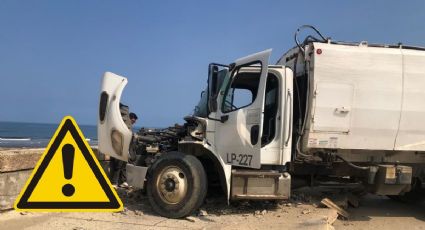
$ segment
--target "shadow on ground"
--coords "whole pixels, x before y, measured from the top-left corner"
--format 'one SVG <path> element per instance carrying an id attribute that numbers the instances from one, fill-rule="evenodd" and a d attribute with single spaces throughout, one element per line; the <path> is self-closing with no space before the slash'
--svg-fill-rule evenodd
<path id="1" fill-rule="evenodd" d="M 348 191 L 338 190 L 323 190 L 316 188 L 304 188 L 293 191 L 290 201 L 234 201 L 228 204 L 223 193 L 218 192 L 216 193 L 209 193 L 205 201 L 200 210 L 210 215 L 220 216 L 225 215 L 233 215 L 237 214 L 244 215 L 252 215 L 261 214 L 261 212 L 271 212 L 281 210 L 287 207 L 296 207 L 302 205 L 312 205 L 317 208 L 321 208 L 320 200 L 326 197 L 332 199 L 340 199 Z M 358 197 L 359 201 L 359 207 L 355 208 L 349 205 L 347 210 L 350 214 L 350 221 L 368 221 L 374 217 L 412 217 L 425 222 L 425 202 L 413 204 L 408 204 L 392 200 L 384 196 L 369 195 Z M 135 191 L 131 189 L 118 188 L 118 192 L 124 204 L 125 211 L 141 212 L 145 215 L 159 216 L 154 211 L 150 205 L 147 196 L 139 190 Z M 199 213 L 194 213 L 194 215 L 199 215 Z M 203 218 L 208 221 L 208 218 Z"/>
<path id="2" fill-rule="evenodd" d="M 350 219 L 353 221 L 368 221 L 374 217 L 412 217 L 425 222 L 425 202 L 413 203 L 404 203 L 390 199 L 384 196 L 370 195 L 366 195 L 360 199 L 360 204 L 359 208 L 349 210 L 353 216 Z"/>

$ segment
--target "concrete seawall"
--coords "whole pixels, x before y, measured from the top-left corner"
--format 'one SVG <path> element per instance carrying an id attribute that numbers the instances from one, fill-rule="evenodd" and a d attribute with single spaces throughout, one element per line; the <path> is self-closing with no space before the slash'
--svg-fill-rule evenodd
<path id="1" fill-rule="evenodd" d="M 12 209 L 15 200 L 31 173 L 44 151 L 44 148 L 30 149 L 16 149 L 0 148 L 0 210 L 5 210 Z M 92 147 L 92 148 L 104 171 L 108 174 L 109 170 L 109 156 L 107 156 L 98 152 L 96 147 Z"/>

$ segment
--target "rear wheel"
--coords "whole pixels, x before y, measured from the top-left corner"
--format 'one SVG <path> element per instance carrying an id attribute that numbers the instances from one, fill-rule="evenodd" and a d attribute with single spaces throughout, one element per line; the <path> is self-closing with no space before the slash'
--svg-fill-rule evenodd
<path id="1" fill-rule="evenodd" d="M 388 197 L 394 200 L 406 203 L 412 203 L 421 202 L 425 200 L 425 189 L 422 188 L 422 186 L 421 181 L 417 178 L 415 178 L 412 184 L 412 190 L 401 195 L 389 195 Z"/>
<path id="2" fill-rule="evenodd" d="M 200 161 L 195 157 L 191 155 L 187 155 L 177 152 L 171 152 L 165 154 L 152 165 L 150 176 L 148 179 L 147 188 L 147 194 L 151 205 L 156 212 L 162 216 L 170 218 L 181 218 L 189 215 L 201 206 L 205 198 L 207 191 L 207 178 L 203 167 Z"/>

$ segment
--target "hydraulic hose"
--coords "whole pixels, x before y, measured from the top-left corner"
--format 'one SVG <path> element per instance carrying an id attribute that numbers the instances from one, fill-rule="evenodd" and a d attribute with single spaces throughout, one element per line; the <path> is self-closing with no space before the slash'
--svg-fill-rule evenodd
<path id="1" fill-rule="evenodd" d="M 304 48 L 300 43 L 298 39 L 298 35 L 301 30 L 307 28 L 309 28 L 315 31 L 320 37 L 324 42 L 328 40 L 314 27 L 310 25 L 301 25 L 303 26 L 299 27 L 295 33 L 294 38 L 296 44 L 301 51 L 303 51 L 303 57 L 304 55 Z M 320 40 L 310 35 L 309 36 L 308 35 L 303 43 L 303 44 L 310 39 L 315 40 L 313 41 L 318 41 Z"/>
<path id="2" fill-rule="evenodd" d="M 353 164 L 354 163 L 349 162 L 342 157 L 338 155 L 334 155 L 337 156 L 335 157 L 341 160 L 350 166 L 357 169 L 364 170 L 369 170 L 369 167 L 358 166 Z"/>
<path id="3" fill-rule="evenodd" d="M 302 153 L 300 147 L 300 143 L 306 124 L 306 120 L 307 120 L 310 103 L 309 104 L 310 88 L 310 80 L 308 76 L 306 62 L 304 68 L 304 73 L 307 75 L 306 80 L 307 87 L 306 92 L 306 96 L 305 98 L 306 102 L 303 121 L 302 119 L 299 129 L 298 136 L 296 142 L 296 154 L 305 158 L 311 157 L 311 155 L 306 154 Z M 318 34 L 323 42 L 326 42 L 327 40 L 314 26 L 308 25 L 303 25 L 298 28 L 294 35 L 294 39 L 296 44 L 299 49 L 299 51 L 304 58 L 305 50 L 304 45 L 311 41 L 321 41 L 313 36 L 309 35 L 305 38 L 303 43 L 300 43 L 298 39 L 298 35 L 300 31 L 306 28 L 312 29 L 316 34 Z M 300 114 L 301 116 L 301 105 L 300 100 L 299 89 L 296 81 L 297 94 L 298 98 L 298 105 Z M 297 74 L 296 69 L 297 69 L 298 55 L 295 57 L 294 70 L 295 75 Z"/>

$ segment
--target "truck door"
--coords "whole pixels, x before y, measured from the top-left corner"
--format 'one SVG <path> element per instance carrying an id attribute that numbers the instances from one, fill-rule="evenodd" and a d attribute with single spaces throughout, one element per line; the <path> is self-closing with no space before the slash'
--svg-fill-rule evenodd
<path id="1" fill-rule="evenodd" d="M 232 65 L 230 74 L 229 83 L 223 84 L 217 101 L 218 103 L 216 116 L 220 121 L 216 122 L 215 143 L 215 148 L 222 158 L 227 164 L 253 168 L 260 168 L 261 164 L 261 139 L 263 128 L 263 115 L 265 87 L 267 78 L 268 68 L 268 61 L 271 53 L 271 49 L 239 59 Z"/>

